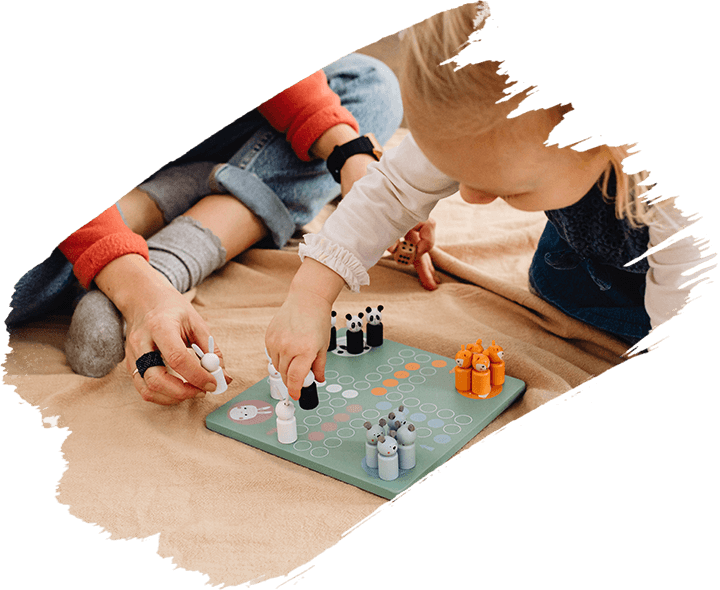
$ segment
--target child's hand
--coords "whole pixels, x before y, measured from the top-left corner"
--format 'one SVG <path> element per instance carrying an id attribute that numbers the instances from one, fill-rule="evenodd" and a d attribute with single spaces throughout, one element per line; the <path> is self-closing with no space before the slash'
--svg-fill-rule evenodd
<path id="1" fill-rule="evenodd" d="M 428 290 L 433 290 L 437 289 L 439 282 L 439 278 L 435 272 L 429 252 L 433 248 L 435 240 L 435 231 L 436 223 L 433 219 L 429 219 L 425 222 L 421 222 L 408 232 L 405 236 L 406 241 L 416 246 L 416 254 L 414 264 L 420 282 L 423 287 Z"/>
<path id="2" fill-rule="evenodd" d="M 316 380 L 321 382 L 325 380 L 324 371 L 330 334 L 332 305 L 344 284 L 343 279 L 333 271 L 313 259 L 306 258 L 294 279 L 285 302 L 271 322 L 266 333 L 266 348 L 271 361 L 287 386 L 289 395 L 294 399 L 299 399 L 303 382 L 309 371 L 313 372 Z"/>

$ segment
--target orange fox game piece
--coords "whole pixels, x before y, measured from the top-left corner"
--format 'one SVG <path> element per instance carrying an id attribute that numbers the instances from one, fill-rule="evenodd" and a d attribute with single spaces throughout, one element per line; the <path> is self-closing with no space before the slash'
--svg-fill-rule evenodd
<path id="1" fill-rule="evenodd" d="M 492 388 L 491 384 L 490 365 L 490 360 L 485 354 L 479 353 L 474 353 L 472 359 L 472 392 L 479 397 L 485 398 L 490 392 Z"/>
<path id="2" fill-rule="evenodd" d="M 485 350 L 485 354 L 490 358 L 490 368 L 492 385 L 495 387 L 503 384 L 505 380 L 505 363 L 503 359 L 504 355 L 503 349 L 492 340 L 492 345 Z"/>
<path id="3" fill-rule="evenodd" d="M 455 356 L 456 366 L 451 370 L 455 372 L 455 386 L 457 391 L 466 393 L 470 392 L 472 388 L 471 384 L 472 362 L 472 352 L 465 349 L 464 344 Z"/>

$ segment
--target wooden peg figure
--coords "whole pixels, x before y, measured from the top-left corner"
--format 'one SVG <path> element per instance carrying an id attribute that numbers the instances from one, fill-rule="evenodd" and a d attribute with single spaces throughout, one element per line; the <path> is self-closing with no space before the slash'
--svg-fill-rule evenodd
<path id="1" fill-rule="evenodd" d="M 397 430 L 395 437 L 398 443 L 399 465 L 400 469 L 411 469 L 415 467 L 416 463 L 416 459 L 415 442 L 417 434 L 414 424 L 406 423 Z"/>
<path id="2" fill-rule="evenodd" d="M 366 462 L 367 466 L 374 469 L 378 467 L 378 459 L 377 444 L 379 436 L 383 436 L 385 432 L 383 424 L 372 425 L 370 421 L 366 421 L 363 426 L 367 429 L 365 446 L 366 452 Z"/>
<path id="3" fill-rule="evenodd" d="M 276 420 L 278 441 L 282 444 L 292 444 L 298 439 L 297 430 L 297 421 L 295 415 L 295 406 L 288 396 L 276 404 Z"/>
<path id="4" fill-rule="evenodd" d="M 382 315 L 381 313 L 384 309 L 382 305 L 379 305 L 374 309 L 368 306 L 365 310 L 367 314 L 366 337 L 367 346 L 376 347 L 383 345 L 383 332 Z"/>
<path id="5" fill-rule="evenodd" d="M 378 454 L 378 474 L 381 479 L 388 481 L 396 479 L 399 474 L 399 467 L 397 451 L 398 447 L 396 439 L 389 435 L 387 436 L 380 435 L 378 438 L 377 448 Z"/>
<path id="6" fill-rule="evenodd" d="M 457 391 L 463 393 L 468 393 L 472 391 L 472 361 L 473 353 L 465 348 L 465 345 L 461 345 L 461 349 L 455 356 L 455 367 L 450 371 L 455 373 L 455 386 Z"/>
<path id="7" fill-rule="evenodd" d="M 484 350 L 482 344 L 482 339 L 477 339 L 475 343 L 468 344 L 466 348 L 468 350 L 474 354 L 475 353 L 484 353 Z"/>
<path id="8" fill-rule="evenodd" d="M 351 354 L 361 354 L 364 350 L 364 336 L 362 320 L 364 315 L 361 311 L 357 316 L 353 316 L 349 313 L 345 316 L 347 321 L 346 342 L 346 351 Z"/>
<path id="9" fill-rule="evenodd" d="M 220 361 L 218 355 L 214 353 L 214 339 L 210 335 L 208 343 L 208 353 L 203 353 L 202 349 L 194 343 L 191 346 L 194 351 L 199 358 L 201 364 L 216 380 L 217 384 L 216 389 L 212 394 L 219 394 L 224 393 L 227 389 L 227 384 L 222 367 L 220 365 Z"/>
<path id="10" fill-rule="evenodd" d="M 489 367 L 490 363 L 489 359 L 485 354 L 479 353 L 474 353 L 472 360 L 472 392 L 479 397 L 483 398 L 487 397 L 491 390 L 491 379 Z"/>
<path id="11" fill-rule="evenodd" d="M 490 361 L 491 380 L 493 387 L 503 385 L 505 380 L 505 370 L 504 351 L 493 339 L 492 345 L 485 350 L 485 354 L 489 357 Z"/>
<path id="12" fill-rule="evenodd" d="M 331 313 L 331 324 L 330 339 L 327 351 L 330 352 L 334 350 L 337 346 L 337 339 L 336 320 L 337 312 L 333 310 Z"/>
<path id="13" fill-rule="evenodd" d="M 272 362 L 268 362 L 268 367 L 270 390 L 271 397 L 276 400 L 281 400 L 288 396 L 287 388 L 283 382 L 280 373 L 275 368 Z"/>
<path id="14" fill-rule="evenodd" d="M 319 401 L 316 382 L 315 383 L 314 375 L 311 370 L 304 380 L 299 400 L 300 407 L 304 410 L 310 410 L 315 408 L 319 405 Z"/>

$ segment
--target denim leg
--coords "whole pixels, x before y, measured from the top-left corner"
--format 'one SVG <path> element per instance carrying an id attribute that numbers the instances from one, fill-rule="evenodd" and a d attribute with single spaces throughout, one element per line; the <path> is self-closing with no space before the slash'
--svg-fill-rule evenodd
<path id="1" fill-rule="evenodd" d="M 226 162 L 267 122 L 257 111 L 253 110 L 237 119 L 196 146 L 180 157 L 164 166 L 137 187 L 142 190 L 153 200 L 161 212 L 166 225 L 187 211 L 204 197 L 218 190 L 211 182 L 212 169 L 219 163 Z"/>
<path id="2" fill-rule="evenodd" d="M 65 256 L 56 248 L 48 258 L 23 275 L 17 283 L 11 301 L 11 310 L 5 321 L 8 327 L 13 327 L 36 318 L 64 305 L 69 305 L 82 290 L 73 272 L 73 268 Z"/>
<path id="3" fill-rule="evenodd" d="M 268 228 L 276 246 L 281 248 L 297 229 L 311 221 L 325 205 L 340 193 L 339 185 L 335 183 L 322 160 L 307 162 L 299 160 L 284 136 L 273 129 L 267 122 L 256 119 L 260 126 L 253 135 L 229 160 L 227 165 L 218 169 L 214 178 L 260 217 Z M 324 68 L 330 86 L 339 96 L 342 104 L 351 112 L 358 122 L 361 133 L 373 132 L 380 143 L 387 142 L 402 120 L 402 105 L 397 80 L 389 68 L 374 58 L 357 54 L 351 54 Z"/>

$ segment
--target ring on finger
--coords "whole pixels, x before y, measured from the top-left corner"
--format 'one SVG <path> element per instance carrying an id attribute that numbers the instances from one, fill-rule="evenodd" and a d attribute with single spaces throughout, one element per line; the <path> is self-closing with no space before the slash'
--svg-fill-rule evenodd
<path id="1" fill-rule="evenodd" d="M 134 378 L 135 372 L 140 374 L 141 378 L 143 378 L 146 371 L 150 368 L 156 366 L 166 366 L 162 359 L 162 354 L 156 350 L 144 354 L 137 359 L 136 364 L 136 371 L 132 373 Z"/>

